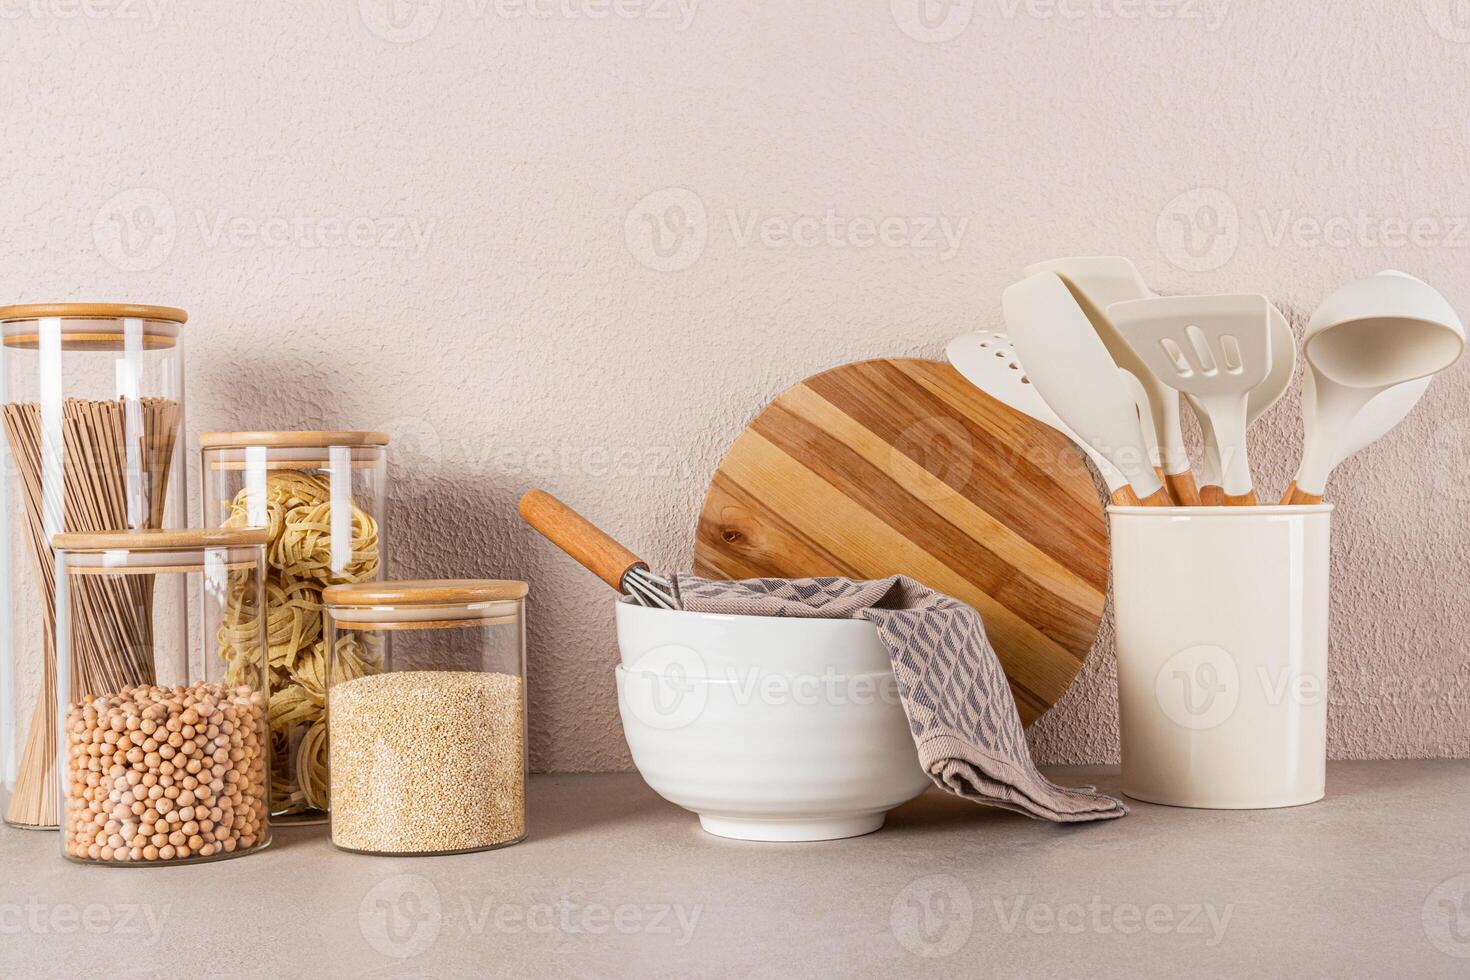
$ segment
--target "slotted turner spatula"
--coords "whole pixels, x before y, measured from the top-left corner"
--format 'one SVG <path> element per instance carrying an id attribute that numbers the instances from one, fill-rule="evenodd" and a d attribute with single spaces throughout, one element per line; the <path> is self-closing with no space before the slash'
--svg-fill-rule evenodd
<path id="1" fill-rule="evenodd" d="M 1109 318 L 1143 362 L 1167 385 L 1187 394 L 1207 415 L 1220 455 L 1226 505 L 1251 505 L 1256 503 L 1246 444 L 1249 394 L 1269 376 L 1272 366 L 1270 301 L 1258 294 L 1234 295 L 1163 297 L 1115 303 L 1107 309 Z"/>
<path id="2" fill-rule="evenodd" d="M 1271 320 L 1270 332 L 1272 355 L 1271 370 L 1265 380 L 1251 392 L 1248 399 L 1247 431 L 1262 414 L 1276 404 L 1288 388 L 1294 374 L 1297 357 L 1294 335 L 1287 319 L 1273 303 L 1270 310 Z M 1193 399 L 1186 396 L 1200 425 L 1204 439 L 1204 460 L 1199 472 L 1199 490 L 1202 505 L 1218 505 L 1223 503 L 1223 493 L 1219 450 L 1207 414 Z"/>

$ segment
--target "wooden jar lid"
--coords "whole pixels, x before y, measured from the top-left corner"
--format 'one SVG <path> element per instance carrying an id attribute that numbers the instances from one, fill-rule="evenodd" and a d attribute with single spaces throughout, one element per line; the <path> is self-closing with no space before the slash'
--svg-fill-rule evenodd
<path id="1" fill-rule="evenodd" d="M 41 346 L 41 331 L 31 322 L 55 317 L 64 321 L 57 338 L 64 350 L 103 351 L 124 350 L 130 338 L 122 321 L 138 318 L 149 322 L 139 339 L 146 350 L 170 349 L 176 345 L 180 326 L 188 319 L 185 311 L 174 307 L 105 303 L 50 303 L 0 306 L 0 323 L 4 324 L 4 346 L 13 349 L 36 350 Z"/>
<path id="2" fill-rule="evenodd" d="M 330 586 L 323 592 L 323 601 L 330 606 L 424 606 L 453 605 L 520 600 L 528 596 L 529 588 L 527 582 L 515 580 L 445 579 L 365 582 Z"/>
<path id="3" fill-rule="evenodd" d="M 172 322 L 182 324 L 187 321 L 187 313 L 183 309 L 165 306 L 118 303 L 42 303 L 12 305 L 0 307 L 0 321 L 47 318 L 54 317 L 95 319 L 118 318 L 138 318 Z"/>
<path id="4" fill-rule="evenodd" d="M 323 430 L 304 430 L 300 431 L 255 431 L 202 433 L 199 438 L 200 447 L 205 450 L 255 447 L 280 448 L 316 448 L 337 446 L 352 447 L 379 447 L 388 445 L 390 438 L 387 433 L 372 431 Z"/>
<path id="5" fill-rule="evenodd" d="M 155 529 L 94 532 L 68 532 L 55 535 L 51 541 L 56 549 L 72 552 L 131 551 L 182 551 L 256 546 L 267 544 L 269 531 L 263 528 L 228 529 L 215 528 L 211 529 Z"/>

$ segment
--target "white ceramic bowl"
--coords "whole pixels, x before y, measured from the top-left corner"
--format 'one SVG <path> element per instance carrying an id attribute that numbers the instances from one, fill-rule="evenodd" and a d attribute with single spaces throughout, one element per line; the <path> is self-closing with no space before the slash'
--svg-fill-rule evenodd
<path id="1" fill-rule="evenodd" d="M 857 836 L 881 829 L 888 810 L 920 794 L 931 782 L 921 768 L 891 673 L 803 680 L 765 674 L 749 682 L 650 674 L 618 668 L 616 674 L 623 729 L 635 763 L 649 786 L 667 800 L 698 814 L 704 830 L 717 836 L 760 841 L 817 841 Z"/>
<path id="2" fill-rule="evenodd" d="M 690 676 L 721 678 L 753 668 L 786 675 L 863 674 L 891 672 L 891 660 L 872 623 L 857 620 L 809 619 L 724 615 L 667 610 L 641 606 L 624 597 L 616 603 L 616 624 L 622 667 L 654 673 L 666 673 L 676 666 Z"/>
<path id="3" fill-rule="evenodd" d="M 873 624 L 861 621 L 728 616 L 644 608 L 624 601 L 616 606 L 622 664 L 616 671 L 620 714 L 633 759 L 647 783 L 664 798 L 699 815 L 704 830 L 719 836 L 762 841 L 815 841 L 858 836 L 881 828 L 887 811 L 920 794 L 931 782 L 919 763 L 888 656 Z"/>

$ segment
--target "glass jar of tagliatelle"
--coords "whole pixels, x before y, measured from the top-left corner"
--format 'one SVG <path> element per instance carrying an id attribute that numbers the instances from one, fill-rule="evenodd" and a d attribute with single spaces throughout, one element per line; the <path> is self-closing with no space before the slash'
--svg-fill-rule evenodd
<path id="1" fill-rule="evenodd" d="M 211 432 L 201 435 L 204 519 L 206 527 L 267 528 L 265 601 L 270 689 L 269 720 L 272 760 L 271 819 L 278 824 L 322 822 L 328 810 L 326 692 L 330 657 L 323 615 L 322 591 L 330 586 L 372 582 L 381 578 L 384 567 L 383 519 L 386 499 L 388 435 L 376 432 L 341 431 Z M 377 673 L 378 665 L 351 636 L 339 639 L 338 660 L 342 670 L 363 675 Z M 214 639 L 225 656 L 237 641 L 227 629 Z"/>

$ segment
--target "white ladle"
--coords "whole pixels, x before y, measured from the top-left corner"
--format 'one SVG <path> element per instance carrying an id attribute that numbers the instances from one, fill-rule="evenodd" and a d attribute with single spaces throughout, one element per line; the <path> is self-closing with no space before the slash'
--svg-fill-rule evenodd
<path id="1" fill-rule="evenodd" d="M 1381 435 L 1400 421 L 1417 399 L 1395 387 L 1429 378 L 1452 365 L 1462 354 L 1466 335 L 1462 322 L 1444 297 L 1424 282 L 1403 273 L 1388 271 L 1346 285 L 1326 299 L 1310 320 L 1303 343 L 1303 354 L 1312 376 L 1303 394 L 1304 454 L 1295 478 L 1282 501 L 1291 505 L 1320 503 L 1329 475 L 1340 462 L 1372 441 L 1364 436 Z M 1382 403 L 1377 400 L 1387 392 L 1393 396 Z"/>
<path id="2" fill-rule="evenodd" d="M 1003 295 L 1003 311 L 1012 341 L 1031 382 L 1054 413 L 1087 445 L 1125 475 L 1140 504 L 1151 506 L 1169 506 L 1171 499 L 1151 464 L 1141 430 L 1137 407 L 1108 351 L 1064 282 L 1050 272 L 1031 276 L 1009 287 Z"/>

